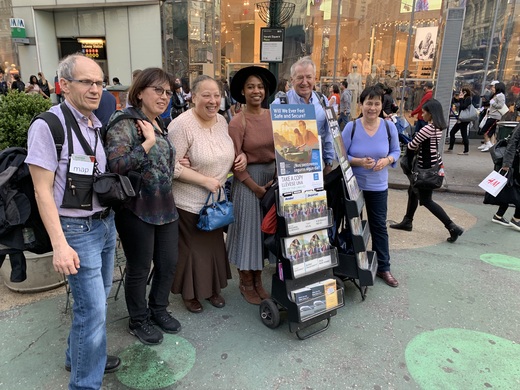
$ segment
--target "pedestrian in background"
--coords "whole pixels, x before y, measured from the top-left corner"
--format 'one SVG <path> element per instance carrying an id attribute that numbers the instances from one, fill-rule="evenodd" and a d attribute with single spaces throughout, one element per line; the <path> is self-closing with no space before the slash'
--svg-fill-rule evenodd
<path id="1" fill-rule="evenodd" d="M 455 136 L 460 130 L 462 138 L 464 149 L 459 155 L 469 155 L 469 147 L 468 126 L 471 122 L 464 122 L 459 120 L 458 117 L 462 111 L 468 108 L 472 105 L 472 94 L 471 90 L 467 85 L 461 88 L 460 93 L 455 96 L 455 100 L 458 104 L 459 110 L 458 108 L 457 122 L 453 127 L 450 132 L 449 147 L 445 152 L 450 152 L 453 150 L 455 142 Z"/>
<path id="2" fill-rule="evenodd" d="M 429 123 L 418 132 L 407 146 L 406 158 L 407 174 L 410 180 L 410 184 L 408 188 L 408 199 L 406 213 L 402 222 L 390 225 L 391 228 L 400 230 L 411 231 L 413 218 L 419 204 L 427 208 L 436 218 L 440 220 L 449 232 L 450 236 L 447 241 L 453 243 L 463 234 L 464 229 L 453 222 L 441 206 L 432 200 L 433 189 L 418 189 L 413 187 L 411 180 L 411 170 L 413 157 L 417 152 L 417 167 L 425 169 L 429 168 L 438 163 L 441 167 L 443 163 L 439 153 L 439 145 L 442 140 L 442 131 L 447 128 L 444 117 L 442 106 L 436 99 L 431 99 L 422 106 L 422 116 Z"/>
<path id="3" fill-rule="evenodd" d="M 502 200 L 505 195 L 507 201 L 499 205 L 498 210 L 492 218 L 492 222 L 505 226 L 509 226 L 516 230 L 520 231 L 520 156 L 519 152 L 520 144 L 520 126 L 517 126 L 509 139 L 507 147 L 500 170 L 505 172 L 508 176 L 508 183 L 499 195 Z M 507 221 L 504 216 L 510 204 L 515 204 L 515 209 L 514 214 L 510 221 Z"/>
<path id="4" fill-rule="evenodd" d="M 420 101 L 418 106 L 410 113 L 410 116 L 413 117 L 417 114 L 417 120 L 415 126 L 414 133 L 418 132 L 418 131 L 428 123 L 422 118 L 422 108 L 425 103 L 433 97 L 433 83 L 429 81 L 426 81 L 423 87 L 424 93 Z"/>
<path id="5" fill-rule="evenodd" d="M 486 115 L 486 121 L 480 131 L 484 138 L 484 144 L 477 148 L 483 152 L 487 152 L 494 144 L 493 140 L 497 129 L 497 124 L 503 116 L 500 111 L 506 103 L 505 100 L 505 84 L 501 82 L 497 82 L 493 81 L 491 87 L 493 94 L 490 100 Z"/>

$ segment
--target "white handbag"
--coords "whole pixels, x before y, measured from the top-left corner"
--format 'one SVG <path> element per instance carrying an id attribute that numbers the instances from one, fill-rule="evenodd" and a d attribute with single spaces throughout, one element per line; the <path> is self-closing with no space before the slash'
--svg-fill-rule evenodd
<path id="1" fill-rule="evenodd" d="M 499 112 L 502 116 L 509 112 L 509 107 L 505 104 L 499 109 L 498 110 Z"/>
<path id="2" fill-rule="evenodd" d="M 488 118 L 487 113 L 483 118 L 479 124 L 479 128 L 482 129 L 483 129 Z"/>

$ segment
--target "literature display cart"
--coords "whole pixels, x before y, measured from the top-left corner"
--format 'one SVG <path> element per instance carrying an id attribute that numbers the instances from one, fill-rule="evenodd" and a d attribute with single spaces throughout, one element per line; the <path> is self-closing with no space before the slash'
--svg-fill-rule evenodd
<path id="1" fill-rule="evenodd" d="M 332 190 L 342 198 L 333 207 L 341 208 L 340 212 L 336 213 L 335 230 L 336 235 L 348 236 L 351 241 L 350 247 L 338 249 L 338 264 L 334 269 L 334 274 L 343 280 L 352 282 L 360 292 L 363 301 L 366 296 L 367 287 L 373 285 L 377 268 L 377 256 L 375 252 L 367 250 L 370 234 L 368 221 L 362 219 L 362 211 L 364 204 L 363 192 L 359 188 L 356 178 L 353 174 L 334 111 L 327 106 L 326 112 L 330 130 L 334 141 L 334 145 L 339 161 L 339 166 L 337 170 L 341 171 L 341 175 L 336 174 L 340 184 Z M 334 172 L 329 175 L 334 178 Z"/>
<path id="2" fill-rule="evenodd" d="M 260 307 L 260 316 L 263 323 L 270 328 L 277 328 L 280 323 L 280 310 L 286 310 L 290 331 L 302 340 L 324 331 L 329 327 L 330 319 L 344 303 L 342 281 L 335 278 L 333 270 L 338 264 L 337 250 L 330 245 L 327 230 L 332 224 L 332 212 L 327 206 L 327 197 L 323 187 L 321 148 L 321 140 L 318 134 L 314 106 L 310 105 L 284 105 L 271 105 L 279 188 L 276 196 L 277 218 L 277 231 L 274 248 L 270 248 L 277 258 L 276 272 L 272 278 L 272 287 L 271 298 L 262 301 Z M 317 324 L 326 321 L 321 327 L 307 332 L 301 331 Z"/>

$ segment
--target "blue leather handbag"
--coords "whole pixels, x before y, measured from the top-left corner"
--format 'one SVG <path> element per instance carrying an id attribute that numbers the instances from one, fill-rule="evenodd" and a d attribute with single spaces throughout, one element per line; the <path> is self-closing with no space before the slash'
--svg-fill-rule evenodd
<path id="1" fill-rule="evenodd" d="M 203 231 L 211 231 L 228 225 L 234 222 L 234 211 L 232 202 L 228 200 L 226 193 L 220 189 L 217 197 L 217 201 L 215 201 L 213 192 L 209 193 L 206 201 L 199 213 L 199 220 L 197 224 L 197 228 Z M 224 194 L 224 200 L 219 201 L 222 191 Z M 209 204 L 210 196 L 211 198 L 211 203 Z"/>

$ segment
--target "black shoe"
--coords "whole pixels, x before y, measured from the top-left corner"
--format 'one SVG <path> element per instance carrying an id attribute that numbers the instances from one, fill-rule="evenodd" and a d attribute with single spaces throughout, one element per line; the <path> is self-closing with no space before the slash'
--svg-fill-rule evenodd
<path id="1" fill-rule="evenodd" d="M 447 239 L 448 242 L 454 243 L 458 238 L 460 236 L 463 234 L 464 230 L 463 228 L 457 225 L 452 222 L 447 228 L 449 231 L 450 235 Z"/>
<path id="2" fill-rule="evenodd" d="M 136 321 L 135 322 L 130 319 L 128 329 L 129 333 L 135 336 L 144 344 L 149 345 L 154 345 L 159 344 L 163 341 L 163 336 L 161 332 L 147 319 L 142 322 Z"/>
<path id="3" fill-rule="evenodd" d="M 404 217 L 402 221 L 402 222 L 389 225 L 389 227 L 394 229 L 408 231 L 412 231 L 412 220 L 406 217 Z"/>
<path id="4" fill-rule="evenodd" d="M 159 313 L 151 314 L 151 322 L 157 325 L 166 333 L 173 334 L 178 333 L 181 329 L 181 325 L 178 320 L 176 320 L 169 312 L 165 311 Z"/>
<path id="5" fill-rule="evenodd" d="M 107 355 L 107 359 L 105 367 L 104 373 L 111 373 L 115 372 L 119 369 L 121 364 L 121 360 L 116 356 Z M 67 365 L 65 365 L 65 367 L 66 371 L 70 372 L 71 370 L 71 366 Z"/>

